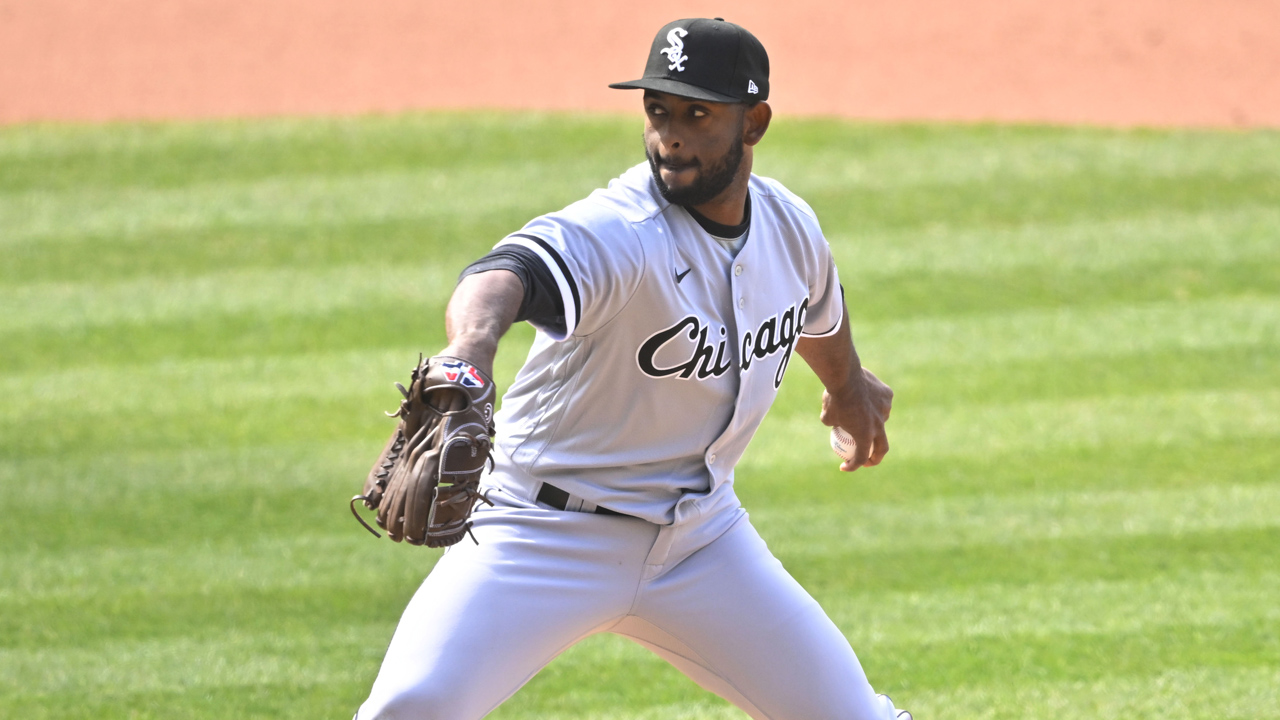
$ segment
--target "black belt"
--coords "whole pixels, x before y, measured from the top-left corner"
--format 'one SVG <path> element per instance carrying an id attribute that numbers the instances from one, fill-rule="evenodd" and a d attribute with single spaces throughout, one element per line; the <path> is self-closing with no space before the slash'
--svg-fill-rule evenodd
<path id="1" fill-rule="evenodd" d="M 537 497 L 537 502 L 543 503 L 559 510 L 566 510 L 570 494 L 559 488 L 547 483 L 543 483 Z M 601 506 L 596 506 L 594 513 L 605 515 L 622 516 L 623 514 Z"/>

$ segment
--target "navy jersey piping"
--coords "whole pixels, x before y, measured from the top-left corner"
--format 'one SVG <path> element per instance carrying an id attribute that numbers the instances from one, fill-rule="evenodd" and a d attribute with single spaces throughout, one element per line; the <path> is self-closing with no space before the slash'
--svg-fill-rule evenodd
<path id="1" fill-rule="evenodd" d="M 569 285 L 574 302 L 575 310 L 574 326 L 576 327 L 581 321 L 581 298 L 576 282 L 567 265 L 552 245 L 541 238 L 530 234 L 514 233 L 510 237 L 520 237 L 536 243 L 548 253 L 555 261 Z"/>

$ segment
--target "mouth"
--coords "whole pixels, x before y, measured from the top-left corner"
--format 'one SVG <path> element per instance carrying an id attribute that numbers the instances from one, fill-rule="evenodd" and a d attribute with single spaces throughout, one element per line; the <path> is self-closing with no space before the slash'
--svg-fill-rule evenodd
<path id="1" fill-rule="evenodd" d="M 700 166 L 700 162 L 696 159 L 680 162 L 658 155 L 656 164 L 659 169 L 674 173 L 679 173 L 687 170 L 694 169 Z"/>
<path id="2" fill-rule="evenodd" d="M 669 181 L 678 177 L 682 177 L 696 171 L 700 165 L 697 161 L 680 163 L 676 163 L 664 160 L 658 162 L 658 169 L 665 179 Z"/>

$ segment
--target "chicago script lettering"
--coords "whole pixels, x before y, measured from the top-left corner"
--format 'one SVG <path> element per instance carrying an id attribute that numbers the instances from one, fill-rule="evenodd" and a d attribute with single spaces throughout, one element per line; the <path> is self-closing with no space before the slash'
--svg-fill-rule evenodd
<path id="1" fill-rule="evenodd" d="M 687 316 L 675 325 L 652 335 L 641 346 L 637 354 L 637 362 L 644 373 L 652 377 L 664 377 L 676 374 L 683 379 L 694 377 L 700 380 L 725 374 L 732 366 L 726 356 L 726 330 L 722 327 L 720 331 L 721 338 L 715 349 L 707 342 L 708 329 L 697 316 Z M 658 368 L 655 364 L 655 357 L 662 347 L 682 333 L 696 343 L 692 356 L 685 362 L 668 368 Z"/>
<path id="2" fill-rule="evenodd" d="M 710 325 L 697 316 L 689 315 L 670 327 L 653 334 L 642 343 L 637 352 L 637 362 L 642 372 L 654 378 L 676 376 L 682 379 L 703 379 L 722 376 L 733 367 L 727 356 L 727 329 L 719 327 L 720 339 L 713 346 L 708 339 Z M 767 318 L 753 331 L 748 331 L 742 335 L 740 368 L 744 373 L 750 370 L 753 363 L 783 352 L 774 377 L 774 389 L 779 387 L 794 350 L 795 343 L 802 331 L 808 305 L 807 297 L 802 303 L 790 307 L 781 313 Z M 659 368 L 656 363 L 656 356 L 663 348 L 682 335 L 694 344 L 687 360 L 675 365 Z"/>

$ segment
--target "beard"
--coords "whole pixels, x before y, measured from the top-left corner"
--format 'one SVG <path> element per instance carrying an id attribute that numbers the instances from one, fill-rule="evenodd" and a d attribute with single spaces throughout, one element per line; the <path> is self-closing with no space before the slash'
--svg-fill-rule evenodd
<path id="1" fill-rule="evenodd" d="M 651 154 L 646 146 L 646 155 L 656 184 L 660 193 L 668 202 L 688 207 L 700 206 L 716 198 L 731 185 L 738 172 L 745 153 L 745 145 L 739 132 L 737 137 L 727 153 L 713 164 L 701 166 L 696 180 L 686 187 L 674 189 L 666 184 L 660 175 L 660 159 Z"/>

